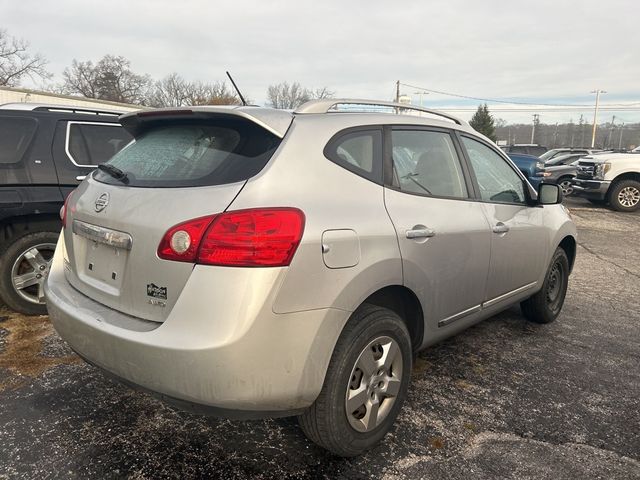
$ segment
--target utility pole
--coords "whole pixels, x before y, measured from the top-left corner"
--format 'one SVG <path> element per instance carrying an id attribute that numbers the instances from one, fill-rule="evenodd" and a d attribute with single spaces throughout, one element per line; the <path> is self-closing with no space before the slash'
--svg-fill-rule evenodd
<path id="1" fill-rule="evenodd" d="M 592 134 L 591 148 L 594 148 L 595 144 L 596 133 L 597 127 L 597 117 L 599 106 L 599 100 L 600 94 L 608 93 L 606 91 L 599 89 L 598 89 L 591 92 L 596 94 L 596 99 L 595 103 L 594 116 Z"/>
<path id="2" fill-rule="evenodd" d="M 618 150 L 621 150 L 622 144 L 622 139 L 623 133 L 624 123 L 623 121 L 620 127 L 620 132 L 619 141 Z"/>
<path id="3" fill-rule="evenodd" d="M 557 145 L 558 127 L 558 122 L 556 122 L 555 127 L 554 136 L 553 147 L 555 148 Z"/>
<path id="4" fill-rule="evenodd" d="M 608 136 L 607 146 L 610 148 L 612 146 L 613 142 L 613 134 L 615 126 L 614 124 L 615 120 L 615 115 L 613 115 L 611 124 Z"/>
<path id="5" fill-rule="evenodd" d="M 419 94 L 420 102 L 420 107 L 423 107 L 423 95 L 427 95 L 430 93 L 422 90 L 420 91 L 418 91 L 414 92 L 414 96 L 415 94 Z"/>
<path id="6" fill-rule="evenodd" d="M 400 82 L 398 79 L 396 82 L 396 93 L 395 102 L 397 103 L 399 102 L 400 92 Z"/>
<path id="7" fill-rule="evenodd" d="M 535 133 L 536 125 L 538 121 L 539 117 L 539 114 L 533 114 L 533 124 L 532 128 L 531 139 L 530 143 L 533 144 L 534 142 Z"/>

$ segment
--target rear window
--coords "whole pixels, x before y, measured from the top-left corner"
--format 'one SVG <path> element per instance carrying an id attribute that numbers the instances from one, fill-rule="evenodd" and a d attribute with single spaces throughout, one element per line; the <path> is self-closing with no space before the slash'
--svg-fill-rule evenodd
<path id="1" fill-rule="evenodd" d="M 116 123 L 112 124 L 108 124 L 73 122 L 69 122 L 69 129 L 67 139 L 67 151 L 70 158 L 76 165 L 83 166 L 95 166 L 104 163 L 128 144 L 132 140 L 132 136 L 120 125 Z"/>
<path id="2" fill-rule="evenodd" d="M 9 164 L 19 162 L 22 158 L 32 139 L 36 129 L 37 124 L 35 119 L 31 118 L 15 117 L 0 117 L 0 164 Z"/>
<path id="3" fill-rule="evenodd" d="M 257 174 L 265 165 L 274 153 L 280 142 L 278 137 L 251 122 L 239 119 L 202 123 L 158 124 L 137 137 L 136 141 L 115 155 L 108 163 L 126 174 L 129 186 L 138 187 L 181 187 L 218 185 L 243 181 Z M 121 184 L 123 182 L 98 169 L 94 174 L 94 178 L 100 182 L 112 184 Z"/>

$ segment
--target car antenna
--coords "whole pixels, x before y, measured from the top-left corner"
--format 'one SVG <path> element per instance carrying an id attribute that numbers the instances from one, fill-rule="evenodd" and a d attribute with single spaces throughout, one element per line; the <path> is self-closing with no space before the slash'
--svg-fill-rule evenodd
<path id="1" fill-rule="evenodd" d="M 242 102 L 243 106 L 247 106 L 247 104 L 244 98 L 233 79 L 231 75 L 228 71 L 226 71 L 226 75 L 227 75 L 236 91 Z"/>

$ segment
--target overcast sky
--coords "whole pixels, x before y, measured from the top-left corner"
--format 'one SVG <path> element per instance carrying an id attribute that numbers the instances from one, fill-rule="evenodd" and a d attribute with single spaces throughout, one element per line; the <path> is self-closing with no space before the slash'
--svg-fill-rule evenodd
<path id="1" fill-rule="evenodd" d="M 260 104 L 265 102 L 267 85 L 284 81 L 298 81 L 309 88 L 327 87 L 341 97 L 393 99 L 396 79 L 418 87 L 484 98 L 558 104 L 593 104 L 594 96 L 588 93 L 598 87 L 609 92 L 602 97 L 603 104 L 637 103 L 635 111 L 602 112 L 603 119 L 615 114 L 626 122 L 640 120 L 639 5 L 636 0 L 524 1 L 473 0 L 417 1 L 296 1 L 112 0 L 58 0 L 52 1 L 0 0 L 0 27 L 30 42 L 33 50 L 49 58 L 49 68 L 59 82 L 63 69 L 74 60 L 97 60 L 106 54 L 123 55 L 132 61 L 132 70 L 159 78 L 175 70 L 189 80 L 224 80 L 224 70 L 230 70 L 244 94 Z M 432 94 L 422 96 L 425 106 L 474 109 L 479 102 Z M 580 111 L 557 113 L 541 112 L 541 121 L 576 121 L 583 112 L 587 121 L 592 121 L 593 109 L 585 107 Z M 510 113 L 489 102 L 496 116 L 512 121 L 530 121 L 531 112 Z M 419 104 L 418 88 L 402 87 L 402 91 Z M 466 118 L 470 113 L 459 111 Z"/>

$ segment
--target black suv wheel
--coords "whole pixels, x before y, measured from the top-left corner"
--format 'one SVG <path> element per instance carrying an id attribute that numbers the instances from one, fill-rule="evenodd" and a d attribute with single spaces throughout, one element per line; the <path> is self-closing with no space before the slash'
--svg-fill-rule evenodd
<path id="1" fill-rule="evenodd" d="M 44 282 L 47 277 L 59 233 L 43 231 L 29 234 L 19 238 L 11 244 L 0 258 L 0 297 L 9 307 L 21 313 L 29 315 L 42 315 L 47 313 L 44 295 Z"/>

